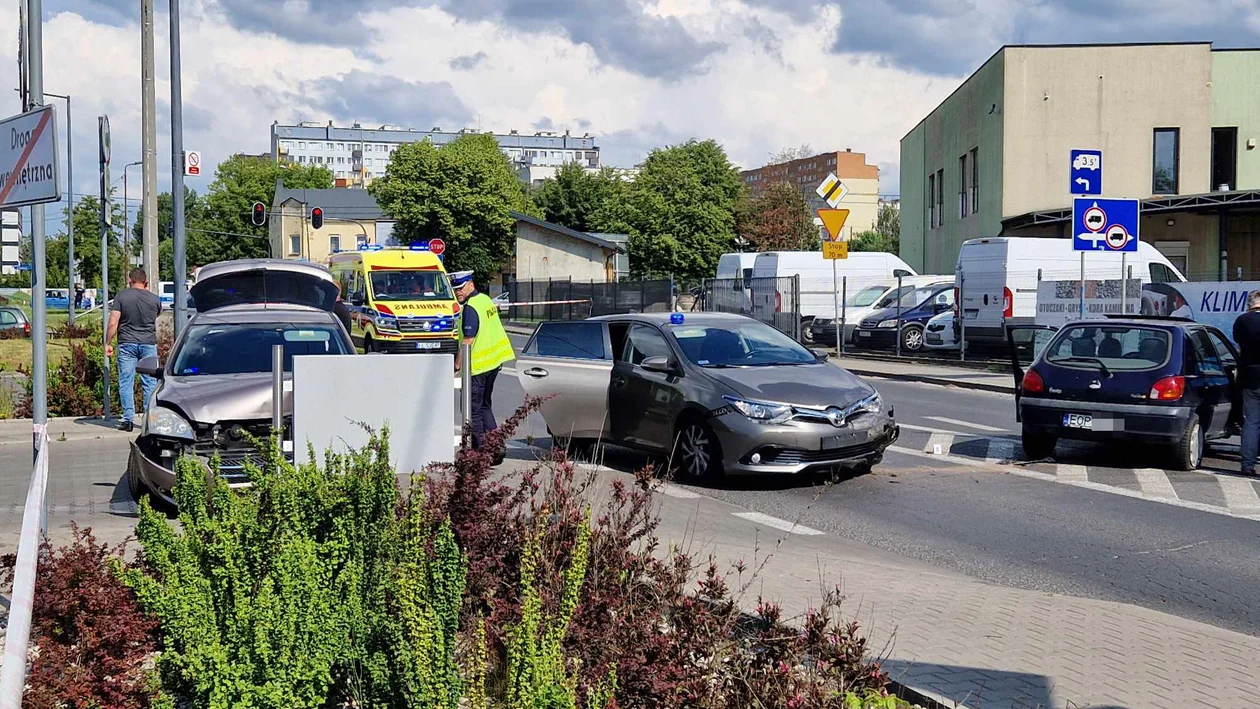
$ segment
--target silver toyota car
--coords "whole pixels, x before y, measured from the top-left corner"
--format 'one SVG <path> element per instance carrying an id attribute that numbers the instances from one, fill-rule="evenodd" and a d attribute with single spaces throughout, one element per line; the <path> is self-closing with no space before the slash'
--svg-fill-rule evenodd
<path id="1" fill-rule="evenodd" d="M 159 377 L 159 385 L 146 407 L 138 438 L 132 443 L 128 469 L 129 488 L 135 498 L 148 490 L 169 503 L 175 479 L 174 462 L 186 454 L 206 460 L 218 454 L 221 474 L 230 483 L 247 483 L 243 465 L 249 457 L 259 460 L 254 441 L 270 436 L 273 394 L 272 347 L 284 345 L 285 371 L 291 373 L 293 356 L 311 354 L 355 354 L 355 347 L 332 309 L 339 291 L 328 270 L 309 263 L 265 259 L 224 262 L 203 267 L 191 292 L 198 310 L 176 342 L 163 366 L 155 357 L 140 361 L 136 371 Z M 291 392 L 286 392 L 282 405 L 286 423 L 291 420 Z"/>
<path id="2" fill-rule="evenodd" d="M 588 445 L 599 440 L 669 456 L 684 475 L 801 473 L 814 470 L 875 465 L 900 433 L 891 409 L 869 384 L 762 322 L 739 315 L 677 313 L 606 316 L 580 321 L 543 323 L 537 328 L 516 364 L 526 393 L 547 398 L 541 411 L 555 443 Z"/>

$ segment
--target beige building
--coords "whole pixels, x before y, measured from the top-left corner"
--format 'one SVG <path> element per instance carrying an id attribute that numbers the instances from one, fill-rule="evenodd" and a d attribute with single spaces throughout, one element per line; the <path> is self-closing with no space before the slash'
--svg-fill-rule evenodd
<path id="1" fill-rule="evenodd" d="M 1260 233 L 1260 155 L 1255 147 L 1260 135 L 1260 51 L 1214 49 L 1207 43 L 1003 47 L 901 140 L 901 257 L 925 273 L 952 273 L 962 241 L 987 236 L 1068 236 L 1072 199 L 1069 182 L 1071 149 L 1103 150 L 1103 197 L 1142 199 L 1141 238 L 1155 245 L 1191 279 L 1214 280 L 1225 274 L 1260 274 L 1260 249 L 1250 244 Z"/>
<path id="2" fill-rule="evenodd" d="M 362 189 L 291 190 L 278 185 L 271 212 L 269 229 L 272 257 L 327 264 L 332 253 L 353 250 L 365 245 L 397 246 L 392 237 L 394 223 L 380 210 L 369 191 Z M 513 276 L 518 280 L 570 279 L 585 282 L 607 282 L 617 279 L 617 256 L 626 252 L 616 235 L 593 235 L 580 232 L 514 211 L 517 233 L 515 252 L 505 255 L 502 272 L 486 286 L 501 286 L 505 276 Z M 324 211 L 324 225 L 314 230 L 310 219 L 311 211 L 316 206 Z"/>
<path id="3" fill-rule="evenodd" d="M 741 176 L 753 197 L 759 196 L 770 184 L 784 182 L 797 186 L 805 197 L 811 211 L 827 206 L 816 193 L 818 186 L 833 172 L 849 190 L 840 207 L 851 210 L 841 235 L 846 239 L 865 231 L 873 230 L 877 222 L 880 207 L 878 166 L 867 164 L 865 154 L 846 150 L 842 152 L 827 153 L 741 172 Z"/>

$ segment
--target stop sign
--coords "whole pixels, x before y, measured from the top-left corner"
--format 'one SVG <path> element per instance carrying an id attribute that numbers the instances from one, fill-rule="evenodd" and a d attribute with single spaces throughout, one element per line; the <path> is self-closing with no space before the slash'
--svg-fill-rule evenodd
<path id="1" fill-rule="evenodd" d="M 445 251 L 445 241 L 439 238 L 434 238 L 429 243 L 429 248 L 432 253 L 440 257 Z"/>

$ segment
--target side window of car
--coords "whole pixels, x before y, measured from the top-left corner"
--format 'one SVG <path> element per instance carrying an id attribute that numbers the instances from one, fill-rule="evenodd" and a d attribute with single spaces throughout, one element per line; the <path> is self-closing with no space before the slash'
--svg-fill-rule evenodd
<path id="1" fill-rule="evenodd" d="M 1229 343 L 1218 332 L 1211 330 L 1207 330 L 1206 333 L 1216 350 L 1221 362 L 1225 366 L 1237 366 L 1237 359 Z"/>
<path id="2" fill-rule="evenodd" d="M 0 311 L 0 325 L 13 325 L 17 324 L 17 319 L 10 311 Z"/>
<path id="3" fill-rule="evenodd" d="M 601 322 L 558 322 L 542 324 L 526 348 L 525 355 L 578 359 L 607 359 L 604 338 L 604 330 Z"/>
<path id="4" fill-rule="evenodd" d="M 1206 331 L 1200 329 L 1194 331 L 1191 335 L 1198 361 L 1200 373 L 1214 375 L 1224 374 L 1221 360 Z"/>
<path id="5" fill-rule="evenodd" d="M 634 365 L 640 365 L 646 358 L 660 356 L 673 356 L 669 346 L 664 337 L 656 329 L 643 325 L 635 325 L 630 329 L 627 339 L 624 360 Z"/>
<path id="6" fill-rule="evenodd" d="M 1157 263 L 1150 263 L 1151 283 L 1167 283 L 1176 281 L 1172 273 L 1165 265 Z"/>

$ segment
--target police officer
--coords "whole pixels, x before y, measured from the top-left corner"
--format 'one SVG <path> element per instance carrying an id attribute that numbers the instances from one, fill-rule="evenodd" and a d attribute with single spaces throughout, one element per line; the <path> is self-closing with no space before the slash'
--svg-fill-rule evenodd
<path id="1" fill-rule="evenodd" d="M 474 448 L 482 449 L 486 435 L 498 428 L 492 410 L 492 399 L 494 384 L 502 364 L 515 360 L 512 345 L 500 320 L 498 308 L 490 297 L 477 291 L 471 270 L 451 274 L 451 282 L 461 306 L 461 331 L 463 344 L 471 345 L 470 363 L 461 363 L 461 354 L 456 357 L 456 369 L 466 365 L 471 367 L 471 409 L 470 416 Z M 503 450 L 496 452 L 496 465 L 503 460 Z"/>

